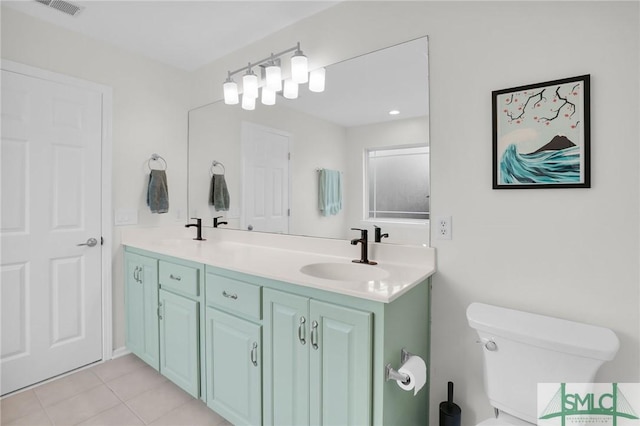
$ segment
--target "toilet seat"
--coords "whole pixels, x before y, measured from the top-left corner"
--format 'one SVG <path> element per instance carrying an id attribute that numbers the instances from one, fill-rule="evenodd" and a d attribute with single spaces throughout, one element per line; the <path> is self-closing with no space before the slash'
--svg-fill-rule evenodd
<path id="1" fill-rule="evenodd" d="M 503 412 L 501 412 L 498 418 L 493 417 L 483 421 L 476 426 L 533 426 L 534 424 L 525 421 L 519 418 L 510 415 Z"/>

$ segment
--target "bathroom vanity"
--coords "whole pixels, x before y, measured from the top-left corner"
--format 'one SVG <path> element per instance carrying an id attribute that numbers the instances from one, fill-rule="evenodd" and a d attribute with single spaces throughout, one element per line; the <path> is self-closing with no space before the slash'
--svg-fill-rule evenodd
<path id="1" fill-rule="evenodd" d="M 140 229 L 123 231 L 125 269 L 126 346 L 135 354 L 186 391 L 235 424 L 268 425 L 345 424 L 423 424 L 428 422 L 428 382 L 417 395 L 403 390 L 392 380 L 386 381 L 386 365 L 399 369 L 402 348 L 419 356 L 429 365 L 430 277 L 435 271 L 434 250 L 430 248 L 371 244 L 370 258 L 379 262 L 376 266 L 354 264 L 350 260 L 358 257 L 358 250 L 345 241 L 209 229 L 203 241 L 194 241 L 190 232 L 177 229 Z"/>

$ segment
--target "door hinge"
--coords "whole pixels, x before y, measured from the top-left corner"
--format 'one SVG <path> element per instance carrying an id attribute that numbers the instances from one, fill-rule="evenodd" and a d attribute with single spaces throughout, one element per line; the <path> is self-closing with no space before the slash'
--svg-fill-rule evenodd
<path id="1" fill-rule="evenodd" d="M 291 216 L 290 211 L 290 209 L 288 209 L 287 212 L 287 216 L 290 217 Z"/>
<path id="2" fill-rule="evenodd" d="M 101 237 L 100 242 L 101 245 L 104 245 L 104 239 L 105 238 Z"/>
<path id="3" fill-rule="evenodd" d="M 291 154 L 289 151 L 288 156 L 288 160 L 291 160 Z"/>

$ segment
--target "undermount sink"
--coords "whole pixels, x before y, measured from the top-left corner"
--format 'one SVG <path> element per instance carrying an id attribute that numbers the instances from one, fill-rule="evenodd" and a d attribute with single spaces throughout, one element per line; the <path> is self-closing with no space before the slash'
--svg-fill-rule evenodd
<path id="1" fill-rule="evenodd" d="M 300 270 L 304 274 L 318 278 L 342 281 L 374 281 L 383 279 L 389 276 L 389 273 L 380 267 L 355 263 L 315 263 L 303 266 Z"/>

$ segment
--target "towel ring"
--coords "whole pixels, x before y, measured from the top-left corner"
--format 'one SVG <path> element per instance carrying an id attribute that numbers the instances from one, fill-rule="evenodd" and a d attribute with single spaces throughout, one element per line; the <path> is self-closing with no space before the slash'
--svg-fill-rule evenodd
<path id="1" fill-rule="evenodd" d="M 213 176 L 214 174 L 214 169 L 216 166 L 220 166 L 222 168 L 223 174 L 224 176 L 225 172 L 225 168 L 223 164 L 221 162 L 214 160 L 210 168 L 210 175 Z"/>
<path id="2" fill-rule="evenodd" d="M 151 166 L 151 162 L 154 161 L 159 162 L 161 161 L 164 167 L 158 170 L 166 170 L 167 168 L 167 164 L 164 158 L 158 154 L 154 153 L 148 161 L 148 167 L 150 170 L 154 170 Z"/>

